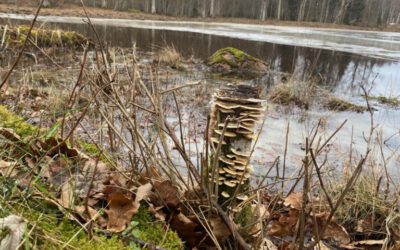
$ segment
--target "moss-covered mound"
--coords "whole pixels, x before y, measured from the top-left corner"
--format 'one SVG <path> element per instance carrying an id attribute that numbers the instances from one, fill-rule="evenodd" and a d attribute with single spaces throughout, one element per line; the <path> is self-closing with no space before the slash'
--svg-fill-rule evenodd
<path id="1" fill-rule="evenodd" d="M 238 49 L 231 47 L 227 47 L 221 49 L 217 51 L 211 56 L 207 59 L 207 63 L 211 68 L 213 72 L 221 73 L 223 75 L 232 75 L 240 77 L 258 77 L 264 75 L 268 72 L 268 68 L 267 64 L 263 61 L 248 54 Z"/>
<path id="2" fill-rule="evenodd" d="M 34 28 L 32 30 L 30 39 L 32 42 L 27 44 L 34 47 L 36 45 L 39 47 L 50 47 L 54 46 L 63 47 L 69 47 L 78 48 L 89 41 L 86 37 L 76 32 L 72 31 L 53 30 L 45 29 L 40 29 Z M 22 46 L 24 43 L 30 28 L 29 26 L 23 25 L 12 28 L 5 26 L 0 26 L 0 39 L 2 46 Z"/>

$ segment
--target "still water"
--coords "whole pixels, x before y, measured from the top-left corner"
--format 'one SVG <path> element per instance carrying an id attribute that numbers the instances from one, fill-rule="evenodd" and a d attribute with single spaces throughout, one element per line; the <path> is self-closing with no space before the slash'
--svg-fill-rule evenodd
<path id="1" fill-rule="evenodd" d="M 400 33 L 355 31 L 271 26 L 185 22 L 171 22 L 136 20 L 119 20 L 93 19 L 96 30 L 103 42 L 108 46 L 129 47 L 135 46 L 142 51 L 156 51 L 160 46 L 172 45 L 184 56 L 205 59 L 219 48 L 230 46 L 241 49 L 268 62 L 272 72 L 294 73 L 300 79 L 309 76 L 317 76 L 322 87 L 357 104 L 365 104 L 360 92 L 360 83 L 371 87 L 371 94 L 392 97 L 400 97 Z M 277 155 L 283 155 L 287 124 L 290 123 L 288 150 L 288 167 L 294 172 L 301 163 L 301 159 L 304 154 L 303 145 L 309 132 L 319 119 L 323 119 L 325 128 L 321 136 L 326 138 L 346 119 L 347 123 L 333 141 L 331 163 L 339 168 L 348 153 L 350 147 L 356 151 L 354 155 L 362 155 L 366 147 L 365 137 L 370 127 L 370 118 L 368 114 L 359 114 L 348 112 L 332 112 L 316 107 L 306 112 L 295 109 L 285 113 L 271 106 L 268 111 L 265 126 L 261 134 L 253 164 L 258 168 L 257 173 L 261 174 Z M 398 108 L 372 103 L 376 109 L 374 120 L 377 131 L 381 131 L 382 137 L 385 141 L 384 152 L 389 154 L 400 145 L 400 112 Z M 83 18 L 42 17 L 38 19 L 50 26 L 77 31 L 94 39 L 94 34 L 89 26 L 83 22 Z M 0 14 L 1 23 L 18 24 L 32 17 L 18 15 Z M 396 175 L 400 174 L 397 168 L 400 159 L 394 156 L 388 164 Z M 272 83 L 267 81 L 267 85 Z"/>

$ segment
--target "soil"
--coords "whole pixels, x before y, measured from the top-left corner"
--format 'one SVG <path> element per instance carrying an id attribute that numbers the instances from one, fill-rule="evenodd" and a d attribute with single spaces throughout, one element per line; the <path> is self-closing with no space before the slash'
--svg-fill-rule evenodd
<path id="1" fill-rule="evenodd" d="M 124 19 L 155 20 L 180 21 L 220 22 L 253 24 L 289 26 L 294 26 L 339 29 L 364 30 L 374 30 L 383 31 L 400 32 L 400 25 L 379 28 L 369 27 L 355 26 L 340 24 L 309 22 L 286 21 L 268 20 L 262 21 L 262 20 L 239 18 L 223 18 L 219 17 L 215 18 L 207 17 L 208 18 L 192 17 L 176 17 L 164 15 L 152 14 L 143 12 L 117 11 L 106 9 L 90 7 L 85 7 L 91 17 L 105 18 Z M 52 8 L 42 8 L 40 15 L 71 16 L 80 16 L 84 17 L 85 15 L 81 6 L 69 4 L 62 4 L 64 5 Z M 34 14 L 38 6 L 33 6 L 27 1 L 21 1 L 20 5 L 0 3 L 0 12 L 6 13 L 29 14 Z"/>

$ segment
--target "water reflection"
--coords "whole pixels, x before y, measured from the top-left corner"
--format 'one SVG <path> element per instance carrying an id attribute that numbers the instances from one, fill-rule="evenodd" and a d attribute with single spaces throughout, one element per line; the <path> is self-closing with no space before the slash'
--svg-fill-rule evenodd
<path id="1" fill-rule="evenodd" d="M 399 70 L 400 62 L 374 58 L 349 53 L 294 46 L 244 40 L 235 38 L 188 32 L 181 32 L 165 30 L 143 29 L 102 25 L 96 25 L 96 30 L 104 43 L 110 46 L 131 47 L 135 44 L 142 51 L 156 51 L 158 47 L 166 44 L 172 45 L 186 57 L 194 56 L 198 58 L 206 58 L 219 48 L 231 46 L 241 49 L 268 62 L 272 71 L 292 73 L 301 78 L 317 77 L 320 84 L 333 90 L 341 90 L 339 93 L 353 95 L 357 94 L 359 84 L 371 82 L 378 87 L 380 94 L 383 90 L 394 89 L 389 87 L 400 80 Z M 82 24 L 59 23 L 55 24 L 47 24 L 48 26 L 77 31 L 93 38 L 94 34 L 88 25 Z M 8 21 L 15 25 L 25 21 Z M 392 95 L 400 93 L 391 93 Z"/>

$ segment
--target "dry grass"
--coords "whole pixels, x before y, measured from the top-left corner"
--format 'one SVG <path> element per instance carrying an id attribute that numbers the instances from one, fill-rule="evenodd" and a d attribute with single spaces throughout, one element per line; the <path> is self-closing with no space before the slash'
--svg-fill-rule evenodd
<path id="1" fill-rule="evenodd" d="M 293 105 L 293 104 L 302 108 L 309 109 L 313 103 L 315 95 L 317 91 L 317 86 L 313 81 L 305 82 L 306 81 L 295 83 L 292 78 L 288 83 L 284 83 L 278 84 L 274 86 L 270 89 L 268 97 L 273 102 L 277 104 L 288 105 Z"/>
<path id="2" fill-rule="evenodd" d="M 169 66 L 172 68 L 177 69 L 181 69 L 183 68 L 182 64 L 184 60 L 181 54 L 176 50 L 174 46 L 164 46 L 158 51 L 156 56 L 155 57 L 155 62 L 165 65 Z"/>
<path id="3" fill-rule="evenodd" d="M 398 197 L 395 193 L 391 194 L 387 194 L 387 191 L 380 188 L 382 180 L 375 180 L 368 174 L 364 173 L 359 179 L 348 193 L 341 205 L 336 212 L 335 217 L 339 224 L 344 226 L 348 232 L 354 232 L 357 234 L 353 237 L 361 239 L 381 239 L 385 238 L 388 230 L 398 232 L 400 228 L 400 215 L 397 202 Z M 344 185 L 343 179 L 332 182 L 327 191 L 332 195 L 333 200 L 337 199 Z"/>
<path id="4" fill-rule="evenodd" d="M 366 107 L 355 104 L 352 103 L 340 98 L 330 95 L 324 100 L 326 100 L 323 104 L 324 107 L 330 110 L 335 111 L 351 111 L 355 112 L 360 113 L 367 111 L 367 109 Z"/>

